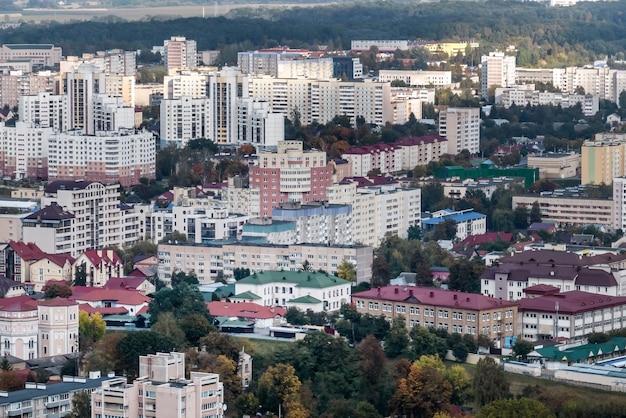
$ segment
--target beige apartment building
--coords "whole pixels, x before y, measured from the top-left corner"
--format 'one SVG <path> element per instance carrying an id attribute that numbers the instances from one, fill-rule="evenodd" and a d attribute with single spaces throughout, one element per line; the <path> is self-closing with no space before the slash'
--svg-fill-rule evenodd
<path id="1" fill-rule="evenodd" d="M 539 196 L 535 195 L 529 196 L 513 196 L 512 204 L 513 210 L 518 206 L 524 206 L 530 211 L 534 203 L 538 201 L 543 221 L 554 221 L 560 226 L 570 225 L 575 226 L 582 226 L 590 224 L 597 224 L 609 227 L 613 227 L 614 207 L 613 200 L 607 199 L 591 199 L 584 197 L 575 197 L 551 194 Z"/>
<path id="2" fill-rule="evenodd" d="M 158 418 L 184 417 L 197 418 L 223 418 L 225 409 L 223 383 L 219 381 L 220 374 L 196 372 L 190 372 L 189 379 L 185 378 L 185 353 L 153 353 L 139 358 L 139 378 L 129 385 L 125 379 L 117 379 L 103 382 L 101 387 L 92 394 L 91 400 L 92 418 L 129 418 L 133 417 Z"/>
<path id="3" fill-rule="evenodd" d="M 320 269 L 336 275 L 338 266 L 345 258 L 356 267 L 356 283 L 369 282 L 371 278 L 371 266 L 373 259 L 373 247 L 358 245 L 292 244 L 290 245 L 256 244 L 238 242 L 212 245 L 158 244 L 159 278 L 169 283 L 174 272 L 195 273 L 201 285 L 215 282 L 220 276 L 229 281 L 234 278 L 234 269 L 238 268 L 249 269 L 251 273 L 269 270 L 281 270 L 297 271 L 302 269 L 302 265 L 306 260 L 313 271 Z"/>
<path id="4" fill-rule="evenodd" d="M 506 338 L 517 336 L 517 305 L 512 302 L 495 299 L 482 295 L 431 288 L 408 286 L 387 286 L 352 295 L 352 302 L 360 313 L 376 316 L 382 315 L 389 320 L 402 317 L 405 321 L 408 330 L 416 326 L 433 327 L 446 330 L 450 333 L 468 334 L 473 336 L 484 335 L 491 339 L 497 347 L 502 347 Z"/>
<path id="5" fill-rule="evenodd" d="M 529 155 L 527 164 L 529 168 L 539 168 L 539 174 L 541 179 L 557 179 L 573 177 L 580 175 L 581 159 L 581 154 L 573 153 L 548 153 L 541 155 Z"/>
<path id="6" fill-rule="evenodd" d="M 581 148 L 581 184 L 605 184 L 610 185 L 615 177 L 625 176 L 626 134 L 610 133 L 600 133 L 595 135 L 594 141 L 585 141 Z"/>

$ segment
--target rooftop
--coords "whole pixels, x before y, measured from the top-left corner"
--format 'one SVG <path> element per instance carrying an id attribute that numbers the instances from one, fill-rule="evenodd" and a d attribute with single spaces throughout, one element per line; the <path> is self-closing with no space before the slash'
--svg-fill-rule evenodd
<path id="1" fill-rule="evenodd" d="M 519 301 L 519 311 L 530 311 L 554 313 L 558 310 L 558 314 L 568 314 L 572 315 L 585 312 L 617 306 L 626 305 L 626 297 L 619 297 L 603 295 L 579 291 L 569 291 L 560 293 L 531 298 L 524 298 Z"/>
<path id="2" fill-rule="evenodd" d="M 308 271 L 264 271 L 257 272 L 237 282 L 237 284 L 260 285 L 275 283 L 290 283 L 302 288 L 325 288 L 348 284 L 349 282 L 333 275 L 327 273 Z"/>

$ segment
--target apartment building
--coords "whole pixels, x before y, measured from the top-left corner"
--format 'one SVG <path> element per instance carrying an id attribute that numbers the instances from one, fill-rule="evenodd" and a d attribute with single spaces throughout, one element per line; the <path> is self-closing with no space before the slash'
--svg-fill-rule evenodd
<path id="1" fill-rule="evenodd" d="M 626 327 L 626 297 L 609 297 L 577 290 L 561 292 L 558 288 L 544 285 L 537 285 L 524 289 L 525 297 L 519 301 L 518 326 L 520 337 L 531 341 L 552 339 L 583 340 L 590 334 L 595 332 L 606 333 Z"/>
<path id="2" fill-rule="evenodd" d="M 527 155 L 527 167 L 539 168 L 540 179 L 557 179 L 580 176 L 581 167 L 581 154 L 573 152 L 567 153 L 556 153 L 550 152 L 539 155 Z"/>
<path id="3" fill-rule="evenodd" d="M 626 175 L 625 167 L 626 149 L 626 135 L 618 133 L 600 133 L 595 135 L 594 140 L 584 142 L 581 148 L 581 184 L 611 184 L 614 178 Z"/>
<path id="4" fill-rule="evenodd" d="M 381 82 L 391 82 L 396 80 L 401 81 L 410 86 L 433 86 L 441 88 L 450 87 L 452 83 L 451 71 L 426 71 L 420 70 L 416 71 L 404 70 L 379 70 L 378 80 Z"/>
<path id="5" fill-rule="evenodd" d="M 252 217 L 260 217 L 260 199 L 261 189 L 252 187 L 249 186 L 248 178 L 237 177 L 233 177 L 228 179 L 227 185 L 221 189 L 221 200 L 227 205 L 231 212 L 238 213 L 247 214 Z"/>
<path id="6" fill-rule="evenodd" d="M 218 72 L 214 73 L 209 76 L 207 95 L 210 103 L 209 131 L 207 137 L 212 139 L 217 144 L 233 144 L 237 142 L 237 114 L 238 99 L 249 97 L 248 77 L 243 75 L 237 69 L 230 67 L 224 67 Z"/>
<path id="7" fill-rule="evenodd" d="M 569 108 L 580 104 L 582 111 L 585 116 L 593 116 L 599 111 L 599 95 L 595 94 L 556 93 L 552 92 L 545 92 L 534 90 L 534 85 L 517 87 L 501 88 L 496 88 L 496 104 L 500 104 L 506 108 L 510 107 L 514 104 L 517 106 L 524 106 L 528 105 L 535 106 L 544 105 L 559 106 L 562 108 Z"/>
<path id="8" fill-rule="evenodd" d="M 251 299 L 254 303 L 264 306 L 278 306 L 287 308 L 293 306 L 301 308 L 305 306 L 315 312 L 327 312 L 338 311 L 342 305 L 350 303 L 351 282 L 342 279 L 326 272 L 301 271 L 267 271 L 256 272 L 247 277 L 235 282 L 235 299 L 244 294 L 246 299 Z"/>
<path id="9" fill-rule="evenodd" d="M 39 357 L 38 348 L 38 337 L 39 321 L 37 301 L 23 294 L 22 296 L 4 298 L 0 299 L 0 326 L 3 331 L 0 340 L 0 344 L 2 356 L 13 356 L 22 359 L 31 359 Z"/>
<path id="10" fill-rule="evenodd" d="M 539 206 L 543 221 L 553 221 L 562 227 L 571 226 L 602 225 L 606 227 L 613 228 L 618 214 L 613 211 L 617 209 L 617 203 L 609 199 L 593 199 L 578 195 L 572 196 L 567 193 L 543 192 L 540 196 L 535 195 L 531 196 L 513 196 L 512 205 L 513 209 L 519 206 L 526 207 L 529 212 L 536 201 Z"/>
<path id="11" fill-rule="evenodd" d="M 495 178 L 480 179 L 476 180 L 472 179 L 459 180 L 455 179 L 447 180 L 433 180 L 429 179 L 425 181 L 418 181 L 421 185 L 434 182 L 439 183 L 444 188 L 444 196 L 453 199 L 461 199 L 467 196 L 467 192 L 482 192 L 489 201 L 495 192 L 500 189 L 508 190 L 513 185 L 517 184 L 523 186 L 523 178 L 515 177 L 499 177 Z"/>
<path id="12" fill-rule="evenodd" d="M 122 98 L 123 103 L 126 107 L 135 108 L 135 77 L 134 72 L 132 75 L 112 74 L 107 74 L 105 81 L 105 91 L 107 95 Z"/>
<path id="13" fill-rule="evenodd" d="M 45 187 L 45 195 L 42 199 L 41 204 L 43 208 L 56 204 L 61 210 L 51 211 L 48 216 L 42 211 L 24 222 L 23 229 L 24 240 L 37 243 L 41 247 L 52 253 L 61 252 L 69 252 L 75 257 L 89 249 L 100 249 L 104 247 L 116 245 L 120 247 L 128 243 L 123 240 L 124 236 L 122 228 L 119 185 L 114 184 L 108 185 L 90 181 L 52 181 Z M 49 227 L 48 218 L 52 221 L 56 221 L 55 227 Z"/>
<path id="14" fill-rule="evenodd" d="M 374 47 L 380 52 L 394 52 L 398 50 L 404 51 L 409 49 L 412 45 L 412 42 L 405 40 L 351 40 L 351 51 L 357 52 L 370 51 L 371 48 Z"/>
<path id="15" fill-rule="evenodd" d="M 479 48 L 479 42 L 470 41 L 468 42 L 428 42 L 420 43 L 419 46 L 427 50 L 432 53 L 444 53 L 448 55 L 448 57 L 454 57 L 461 53 L 464 56 L 468 51 L 468 48 L 471 52 L 471 50 Z"/>
<path id="16" fill-rule="evenodd" d="M 312 79 L 329 79 L 333 78 L 333 58 L 310 57 L 310 52 L 301 50 L 280 50 L 265 50 L 257 51 L 239 52 L 237 58 L 239 70 L 244 74 L 267 75 L 280 78 L 297 78 L 302 77 Z"/>
<path id="17" fill-rule="evenodd" d="M 515 56 L 508 56 L 501 52 L 495 51 L 497 52 L 491 52 L 487 55 L 481 57 L 481 70 L 482 74 L 481 81 L 481 94 L 483 98 L 487 99 L 489 88 L 493 86 L 508 87 L 515 84 L 516 70 L 516 60 Z"/>
<path id="18" fill-rule="evenodd" d="M 185 147 L 188 141 L 196 139 L 211 137 L 210 124 L 209 120 L 211 116 L 210 103 L 209 99 L 194 99 L 190 97 L 182 97 L 178 99 L 168 99 L 161 100 L 160 109 L 160 136 L 162 144 L 174 144 L 180 148 Z"/>
<path id="19" fill-rule="evenodd" d="M 183 70 L 192 69 L 197 66 L 197 43 L 193 40 L 188 40 L 182 36 L 173 36 L 168 40 L 164 41 L 164 57 L 165 68 L 168 73 L 173 70 Z"/>
<path id="20" fill-rule="evenodd" d="M 332 57 L 333 67 L 333 77 L 339 79 L 350 81 L 361 79 L 363 78 L 363 66 L 361 63 L 359 58 L 351 57 L 340 57 L 336 56 Z"/>
<path id="21" fill-rule="evenodd" d="M 46 92 L 50 93 L 54 91 L 54 75 L 49 71 L 44 71 L 36 73 L 17 71 L 13 71 L 8 74 L 4 74 L 0 75 L 0 105 L 12 108 L 19 105 L 20 97 L 26 95 L 34 95 Z"/>
<path id="22" fill-rule="evenodd" d="M 626 230 L 626 177 L 617 177 L 613 179 L 613 193 L 612 197 L 613 209 L 612 213 L 613 217 L 612 228 Z"/>
<path id="23" fill-rule="evenodd" d="M 377 247 L 384 238 L 387 233 L 395 234 L 401 238 L 407 238 L 409 226 L 421 226 L 420 214 L 421 210 L 421 189 L 402 188 L 395 184 L 375 185 L 368 182 L 360 182 L 345 178 L 341 183 L 335 184 L 327 188 L 328 203 L 351 205 L 352 242 Z"/>
<path id="24" fill-rule="evenodd" d="M 307 205 L 302 205 L 296 202 L 286 202 L 277 207 L 272 209 L 272 220 L 293 222 L 295 227 L 296 237 L 295 243 L 319 243 L 333 245 L 348 245 L 353 243 L 351 227 L 352 223 L 351 207 L 346 204 L 329 204 L 326 202 L 318 202 Z"/>
<path id="25" fill-rule="evenodd" d="M 139 377 L 130 384 L 124 378 L 106 381 L 92 393 L 91 400 L 92 418 L 106 418 L 110 417 L 127 418 L 142 416 L 148 416 L 156 418 L 179 417 L 206 417 L 223 418 L 226 407 L 224 403 L 224 389 L 219 374 L 198 372 L 190 372 L 188 380 L 185 374 L 185 353 L 172 352 L 152 354 L 139 357 Z"/>
<path id="26" fill-rule="evenodd" d="M 60 64 L 62 55 L 62 51 L 61 47 L 56 47 L 52 44 L 3 44 L 0 48 L 0 61 L 21 61 L 26 60 L 31 62 L 33 66 L 44 67 L 53 67 Z"/>
<path id="27" fill-rule="evenodd" d="M 81 129 L 88 134 L 95 134 L 93 107 L 90 102 L 96 94 L 106 94 L 106 75 L 98 70 L 95 66 L 86 64 L 81 64 L 76 71 L 66 73 L 62 81 L 63 88 L 61 93 L 67 95 L 68 105 L 67 110 L 69 123 L 66 129 Z"/>
<path id="28" fill-rule="evenodd" d="M 326 153 L 322 151 L 303 151 L 303 143 L 299 141 L 279 141 L 276 151 L 263 151 L 259 153 L 256 165 L 250 168 L 250 187 L 259 190 L 259 216 L 264 217 L 272 216 L 272 209 L 285 202 L 300 202 L 305 204 L 310 202 L 326 200 L 326 187 L 332 184 L 332 166 L 326 162 Z"/>
<path id="29" fill-rule="evenodd" d="M 369 282 L 371 278 L 371 264 L 373 260 L 373 247 L 358 245 L 297 244 L 287 245 L 260 244 L 240 242 L 226 242 L 209 245 L 194 245 L 183 243 L 159 244 L 158 252 L 159 260 L 159 278 L 168 283 L 175 272 L 182 271 L 187 273 L 194 272 L 201 284 L 209 284 L 221 277 L 231 281 L 234 277 L 233 270 L 237 268 L 250 269 L 251 273 L 272 270 L 298 271 L 302 269 L 302 264 L 306 259 L 312 271 L 323 270 L 336 276 L 338 266 L 345 259 L 354 264 L 356 271 L 356 283 Z"/>
<path id="30" fill-rule="evenodd" d="M 476 235 L 485 234 L 487 230 L 486 225 L 486 215 L 476 212 L 471 209 L 458 211 L 448 209 L 444 209 L 426 215 L 422 220 L 422 227 L 425 232 L 433 231 L 437 225 L 449 220 L 455 221 L 456 227 L 456 233 L 455 240 L 462 241 L 472 235 Z"/>
<path id="31" fill-rule="evenodd" d="M 45 128 L 29 122 L 16 121 L 15 126 L 6 126 L 4 122 L 0 122 L 0 173 L 3 177 L 7 177 L 15 179 L 48 179 L 48 143 L 54 134 L 53 128 Z"/>
<path id="32" fill-rule="evenodd" d="M 127 378 L 115 377 L 113 373 L 102 377 L 100 372 L 90 372 L 88 377 L 80 377 L 64 376 L 61 382 L 50 384 L 44 383 L 26 382 L 25 389 L 6 393 L 0 399 L 0 418 L 19 417 L 25 417 L 40 418 L 56 416 L 67 416 L 72 410 L 72 399 L 75 393 L 82 392 L 92 393 L 96 389 L 101 387 L 104 382 L 118 381 L 125 381 Z"/>
<path id="33" fill-rule="evenodd" d="M 189 97 L 193 99 L 201 99 L 207 97 L 207 87 L 208 75 L 203 73 L 185 71 L 174 74 L 166 75 L 163 81 L 163 97 L 165 100 L 180 99 L 184 97 Z"/>
<path id="34" fill-rule="evenodd" d="M 38 303 L 38 315 L 40 319 L 39 326 L 39 351 L 42 357 L 72 353 L 78 352 L 79 342 L 79 304 L 68 299 L 57 297 L 57 298 L 41 301 Z"/>
<path id="35" fill-rule="evenodd" d="M 352 295 L 352 302 L 360 313 L 376 316 L 382 315 L 390 321 L 395 318 L 402 317 L 408 330 L 415 326 L 432 327 L 446 330 L 450 333 L 468 334 L 474 336 L 483 335 L 493 341 L 496 347 L 503 347 L 505 339 L 517 336 L 518 308 L 516 304 L 511 302 L 493 299 L 483 295 L 438 289 L 409 286 L 385 286 Z"/>
<path id="36" fill-rule="evenodd" d="M 22 241 L 22 235 L 21 220 L 25 217 L 33 213 L 39 209 L 39 204 L 35 201 L 30 200 L 28 201 L 3 199 L 5 200 L 0 200 L 0 242 L 18 241 Z"/>
<path id="37" fill-rule="evenodd" d="M 622 272 L 625 266 L 626 256 L 609 253 L 594 256 L 577 254 L 567 251 L 539 250 L 531 250 L 501 258 L 497 265 L 493 266 L 484 271 L 481 277 L 481 293 L 487 296 L 513 301 L 521 299 L 525 288 L 540 285 L 548 285 L 556 288 L 563 292 L 580 291 L 598 294 L 609 298 L 626 295 L 626 278 Z"/>
<path id="38" fill-rule="evenodd" d="M 478 154 L 480 145 L 480 108 L 448 108 L 439 112 L 439 135 L 447 139 L 448 149 L 448 153 L 455 155 L 466 149 L 472 154 Z"/>
<path id="39" fill-rule="evenodd" d="M 273 112 L 269 102 L 259 101 L 249 98 L 243 98 L 238 100 L 237 107 L 237 143 L 242 144 L 253 144 L 257 149 L 270 148 L 276 148 L 279 141 L 284 141 L 285 137 L 285 119 L 286 115 Z"/>
<path id="40" fill-rule="evenodd" d="M 52 128 L 56 131 L 61 132 L 70 129 L 69 112 L 69 103 L 67 95 L 56 95 L 45 92 L 41 92 L 31 95 L 24 95 L 19 98 L 19 120 L 25 123 L 30 123 L 43 128 Z"/>

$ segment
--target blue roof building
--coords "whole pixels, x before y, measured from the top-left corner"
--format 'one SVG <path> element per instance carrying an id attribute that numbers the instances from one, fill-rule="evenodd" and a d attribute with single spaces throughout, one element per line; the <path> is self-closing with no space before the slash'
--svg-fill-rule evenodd
<path id="1" fill-rule="evenodd" d="M 454 211 L 450 209 L 444 209 L 439 211 L 431 213 L 424 213 L 422 219 L 422 227 L 425 232 L 433 231 L 437 225 L 442 223 L 447 220 L 451 220 L 455 222 L 457 227 L 456 235 L 456 239 L 461 241 L 471 235 L 477 235 L 486 233 L 486 215 L 470 210 Z"/>

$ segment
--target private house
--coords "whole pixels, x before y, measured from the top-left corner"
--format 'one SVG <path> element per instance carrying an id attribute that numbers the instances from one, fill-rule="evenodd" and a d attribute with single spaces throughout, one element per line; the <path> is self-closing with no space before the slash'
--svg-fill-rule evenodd
<path id="1" fill-rule="evenodd" d="M 258 328 L 265 329 L 280 323 L 286 313 L 286 309 L 278 307 L 265 306 L 252 302 L 235 302 L 214 301 L 206 303 L 209 313 L 219 321 L 221 327 L 225 320 L 236 317 L 240 324 L 248 323 L 252 323 L 254 328 Z"/>
<path id="2" fill-rule="evenodd" d="M 77 257 L 73 264 L 73 273 L 75 278 L 78 272 L 86 275 L 86 285 L 93 287 L 103 287 L 111 277 L 119 277 L 123 276 L 124 270 L 124 263 L 114 250 L 87 250 Z"/>
<path id="3" fill-rule="evenodd" d="M 360 313 L 376 316 L 382 315 L 390 321 L 398 317 L 404 318 L 408 330 L 416 326 L 426 326 L 444 329 L 451 333 L 469 334 L 474 336 L 483 335 L 492 340 L 497 347 L 502 347 L 509 338 L 517 335 L 517 323 L 518 309 L 516 304 L 508 301 L 498 300 L 482 295 L 431 288 L 406 286 L 385 286 L 358 293 L 352 296 L 352 303 Z"/>
<path id="4" fill-rule="evenodd" d="M 130 276 L 126 277 L 116 278 L 111 278 L 102 288 L 109 289 L 114 289 L 133 290 L 137 291 L 143 295 L 148 295 L 154 293 L 156 289 L 155 285 L 146 278 L 139 276 Z"/>
<path id="5" fill-rule="evenodd" d="M 350 303 L 351 283 L 338 277 L 324 272 L 310 271 L 260 271 L 240 280 L 235 283 L 235 295 L 231 299 L 235 300 L 240 299 L 248 300 L 264 306 L 297 307 L 302 310 L 310 309 L 316 312 L 338 310 L 342 304 Z"/>

